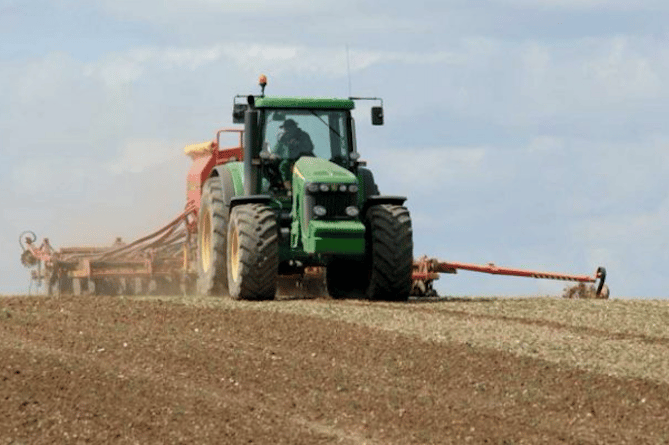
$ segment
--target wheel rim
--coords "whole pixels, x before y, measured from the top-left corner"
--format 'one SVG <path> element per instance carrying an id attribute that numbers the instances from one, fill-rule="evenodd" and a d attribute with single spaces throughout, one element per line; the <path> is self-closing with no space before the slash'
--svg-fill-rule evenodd
<path id="1" fill-rule="evenodd" d="M 229 257 L 231 277 L 233 282 L 235 282 L 238 280 L 239 268 L 239 242 L 238 233 L 236 227 L 232 227 L 232 234 L 230 242 L 230 253 Z"/>
<path id="2" fill-rule="evenodd" d="M 212 249 L 211 232 L 211 216 L 207 208 L 202 215 L 202 226 L 199 234 L 200 236 L 200 241 L 201 251 L 200 253 L 201 265 L 204 272 L 208 272 L 211 266 Z"/>

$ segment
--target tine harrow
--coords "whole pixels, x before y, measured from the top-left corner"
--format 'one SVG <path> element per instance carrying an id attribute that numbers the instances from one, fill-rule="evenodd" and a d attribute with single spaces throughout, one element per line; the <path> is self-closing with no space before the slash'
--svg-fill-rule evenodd
<path id="1" fill-rule="evenodd" d="M 139 292 L 153 287 L 158 291 L 173 291 L 178 288 L 187 288 L 192 281 L 186 266 L 192 243 L 191 236 L 194 223 L 194 207 L 190 204 L 186 209 L 167 224 L 152 233 L 126 244 L 119 237 L 111 247 L 67 247 L 57 250 L 52 247 L 48 238 L 44 238 L 40 246 L 36 245 L 37 238 L 34 232 L 26 231 L 21 234 L 19 242 L 23 251 L 21 258 L 23 265 L 33 269 L 32 278 L 40 285 L 45 281 L 47 286 L 47 294 L 76 293 L 114 294 Z M 130 283 L 136 284 L 132 290 Z"/>

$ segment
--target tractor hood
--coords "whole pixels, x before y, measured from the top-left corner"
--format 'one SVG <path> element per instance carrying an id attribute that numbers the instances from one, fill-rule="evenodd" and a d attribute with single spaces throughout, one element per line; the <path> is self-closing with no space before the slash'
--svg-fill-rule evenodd
<path id="1" fill-rule="evenodd" d="M 294 173 L 306 182 L 339 183 L 356 183 L 356 178 L 354 174 L 342 167 L 334 163 L 324 159 L 313 157 L 302 157 L 294 164 Z"/>

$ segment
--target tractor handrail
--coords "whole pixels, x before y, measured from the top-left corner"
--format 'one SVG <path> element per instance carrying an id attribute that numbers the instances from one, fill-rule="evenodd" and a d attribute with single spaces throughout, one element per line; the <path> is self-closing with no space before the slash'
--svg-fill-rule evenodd
<path id="1" fill-rule="evenodd" d="M 216 148 L 220 150 L 220 137 L 221 133 L 239 133 L 239 147 L 243 147 L 243 139 L 244 129 L 242 128 L 222 128 L 216 131 Z"/>

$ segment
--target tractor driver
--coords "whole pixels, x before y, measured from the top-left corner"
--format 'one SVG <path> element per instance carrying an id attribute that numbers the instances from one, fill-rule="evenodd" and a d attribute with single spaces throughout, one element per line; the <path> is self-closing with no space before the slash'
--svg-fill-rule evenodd
<path id="1" fill-rule="evenodd" d="M 279 166 L 279 170 L 284 187 L 289 191 L 291 187 L 291 171 L 294 164 L 301 156 L 314 156 L 314 146 L 309 134 L 300 129 L 297 124 L 293 119 L 286 119 L 283 124 L 279 127 L 281 129 L 278 134 L 278 141 L 274 149 L 274 153 L 278 154 L 281 158 Z"/>

